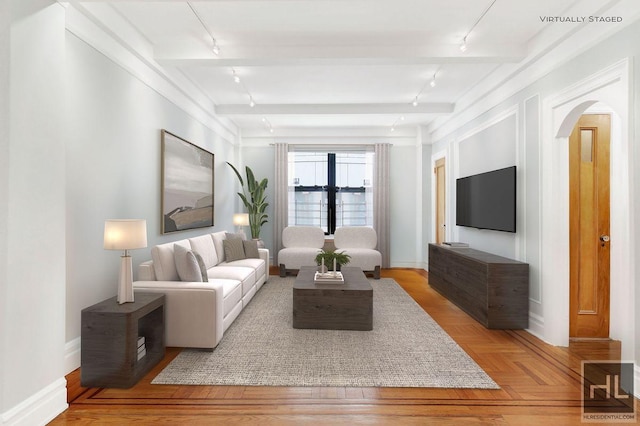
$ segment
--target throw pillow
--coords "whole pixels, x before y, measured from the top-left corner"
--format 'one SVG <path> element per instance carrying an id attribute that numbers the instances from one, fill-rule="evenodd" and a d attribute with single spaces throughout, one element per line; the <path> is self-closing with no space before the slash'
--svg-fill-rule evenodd
<path id="1" fill-rule="evenodd" d="M 199 266 L 202 277 L 202 282 L 208 282 L 208 278 L 207 269 L 205 265 L 205 263 L 202 257 L 198 252 L 192 251 L 191 253 L 193 254 Z"/>
<path id="2" fill-rule="evenodd" d="M 244 251 L 247 259 L 248 258 L 260 258 L 260 256 L 258 248 L 257 241 L 253 240 L 247 240 L 243 241 Z"/>
<path id="3" fill-rule="evenodd" d="M 188 282 L 197 282 L 208 281 L 208 277 L 206 275 L 206 269 L 204 269 L 204 263 L 201 257 L 199 262 L 198 259 L 199 255 L 196 256 L 196 253 L 180 245 L 176 244 L 174 246 L 174 260 L 176 265 L 176 269 L 181 280 Z"/>
<path id="4" fill-rule="evenodd" d="M 227 231 L 226 235 L 226 239 L 238 239 L 245 240 L 246 238 L 246 234 L 245 236 L 244 232 L 236 233 L 228 233 Z"/>
<path id="5" fill-rule="evenodd" d="M 245 259 L 246 257 L 244 250 L 243 243 L 242 239 L 225 239 L 223 242 L 225 257 L 226 262 L 231 262 L 237 260 Z"/>

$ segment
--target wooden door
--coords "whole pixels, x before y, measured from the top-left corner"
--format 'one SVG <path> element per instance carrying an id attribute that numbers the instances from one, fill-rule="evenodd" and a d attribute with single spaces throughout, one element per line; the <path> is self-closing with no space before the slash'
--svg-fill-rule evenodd
<path id="1" fill-rule="evenodd" d="M 441 158 L 436 161 L 434 170 L 436 182 L 436 244 L 440 244 L 445 241 L 446 235 L 446 225 L 445 221 L 446 216 L 445 167 L 445 159 Z"/>
<path id="2" fill-rule="evenodd" d="M 570 137 L 569 145 L 570 201 L 570 337 L 583 338 L 609 338 L 610 251 L 609 232 L 610 218 L 609 175 L 610 115 L 583 115 L 576 125 Z"/>

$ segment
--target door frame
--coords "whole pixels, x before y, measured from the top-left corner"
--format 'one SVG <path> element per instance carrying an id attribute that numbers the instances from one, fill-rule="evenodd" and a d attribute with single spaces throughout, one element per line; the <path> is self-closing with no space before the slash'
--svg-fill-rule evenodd
<path id="1" fill-rule="evenodd" d="M 430 170 L 432 178 L 431 181 L 431 218 L 433 218 L 433 222 L 430 227 L 431 235 L 428 241 L 435 243 L 437 235 L 436 210 L 436 205 L 437 201 L 436 194 L 436 180 L 433 171 L 438 160 L 444 159 L 445 165 L 445 223 L 450 223 L 451 216 L 450 209 L 451 204 L 450 199 L 450 173 L 448 172 L 449 166 L 447 151 L 446 149 L 432 154 L 431 159 L 431 165 Z M 451 226 L 447 226 L 445 229 L 445 241 L 450 239 Z"/>
<path id="2" fill-rule="evenodd" d="M 610 193 L 611 216 L 611 296 L 610 303 L 616 307 L 615 315 L 611 315 L 610 338 L 622 341 L 622 359 L 634 359 L 635 342 L 634 325 L 634 287 L 635 267 L 633 263 L 635 245 L 632 238 L 635 223 L 632 212 L 633 171 L 630 144 L 632 129 L 630 125 L 630 61 L 625 59 L 545 99 L 543 103 L 543 137 L 540 147 L 541 151 L 540 174 L 542 220 L 540 244 L 542 288 L 543 292 L 544 334 L 543 339 L 555 345 L 568 346 L 569 340 L 569 179 L 568 138 L 579 117 L 595 104 L 609 106 L 613 112 L 612 116 Z"/>

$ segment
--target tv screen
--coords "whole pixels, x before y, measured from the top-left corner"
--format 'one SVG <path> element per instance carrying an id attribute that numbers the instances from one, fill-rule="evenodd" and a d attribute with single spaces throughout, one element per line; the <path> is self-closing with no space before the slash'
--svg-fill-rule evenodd
<path id="1" fill-rule="evenodd" d="M 475 175 L 457 179 L 456 184 L 456 225 L 461 226 L 509 232 L 516 232 L 516 166 L 506 168 Z"/>

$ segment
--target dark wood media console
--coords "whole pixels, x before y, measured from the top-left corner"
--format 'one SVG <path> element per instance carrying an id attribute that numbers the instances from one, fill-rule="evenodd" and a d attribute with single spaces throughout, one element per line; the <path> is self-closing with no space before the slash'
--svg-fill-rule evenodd
<path id="1" fill-rule="evenodd" d="M 469 248 L 452 248 L 429 243 L 429 285 L 486 327 L 492 329 L 523 329 L 528 327 L 529 302 L 529 265 L 525 263 Z"/>

